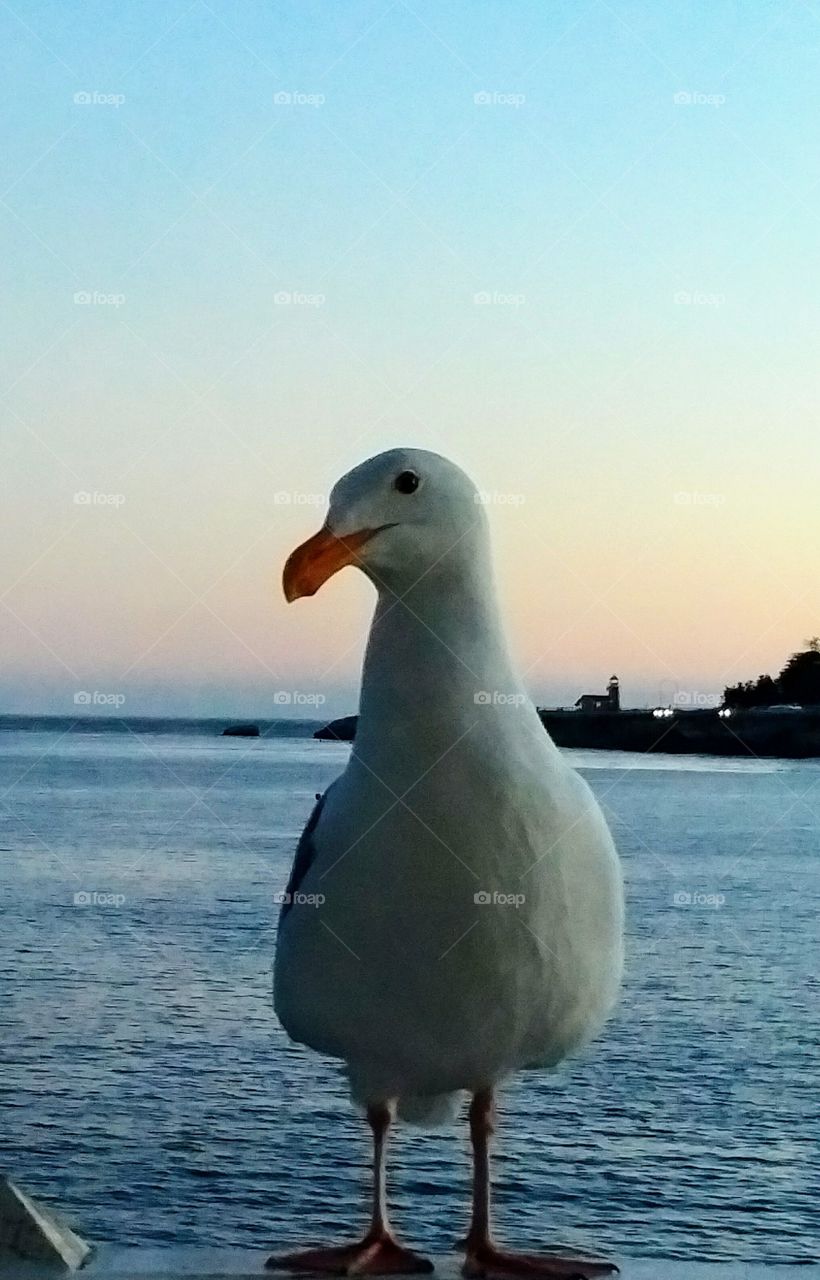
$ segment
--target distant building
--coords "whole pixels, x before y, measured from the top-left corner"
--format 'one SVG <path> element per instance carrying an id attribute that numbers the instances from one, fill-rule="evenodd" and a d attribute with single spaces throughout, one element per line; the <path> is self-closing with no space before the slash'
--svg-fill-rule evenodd
<path id="1" fill-rule="evenodd" d="M 620 711 L 620 697 L 618 676 L 612 675 L 608 684 L 606 693 L 600 694 L 584 694 L 579 697 L 574 704 L 581 712 Z"/>

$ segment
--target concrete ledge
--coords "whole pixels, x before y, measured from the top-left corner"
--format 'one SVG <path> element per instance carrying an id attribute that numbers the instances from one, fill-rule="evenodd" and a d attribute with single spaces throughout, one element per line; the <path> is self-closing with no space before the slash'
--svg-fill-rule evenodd
<path id="1" fill-rule="evenodd" d="M 5 1258 L 10 1263 L 18 1264 L 22 1260 L 60 1270 L 77 1270 L 90 1258 L 91 1246 L 79 1237 L 59 1215 L 39 1203 L 8 1178 L 2 1178 L 0 1182 L 0 1266 Z"/>
<path id="2" fill-rule="evenodd" d="M 264 1263 L 269 1251 L 255 1251 L 224 1248 L 119 1248 L 112 1246 L 100 1246 L 79 1274 L 91 1280 L 236 1280 L 258 1280 L 265 1275 Z M 820 1280 L 820 1265 L 813 1263 L 802 1265 L 777 1265 L 734 1263 L 675 1262 L 658 1259 L 617 1259 L 622 1280 Z M 54 1280 L 56 1270 L 49 1264 L 0 1261 L 0 1280 Z M 435 1275 L 442 1280 L 460 1280 L 461 1258 L 455 1254 L 435 1258 Z"/>

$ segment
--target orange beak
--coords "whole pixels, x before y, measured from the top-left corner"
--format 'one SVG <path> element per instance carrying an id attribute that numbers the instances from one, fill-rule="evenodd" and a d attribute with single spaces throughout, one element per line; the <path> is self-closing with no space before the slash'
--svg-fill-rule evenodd
<path id="1" fill-rule="evenodd" d="M 283 589 L 287 601 L 291 602 L 303 596 L 312 596 L 332 576 L 341 568 L 359 562 L 358 551 L 379 529 L 364 529 L 339 538 L 324 527 L 314 535 L 295 549 L 287 559 L 283 573 Z"/>

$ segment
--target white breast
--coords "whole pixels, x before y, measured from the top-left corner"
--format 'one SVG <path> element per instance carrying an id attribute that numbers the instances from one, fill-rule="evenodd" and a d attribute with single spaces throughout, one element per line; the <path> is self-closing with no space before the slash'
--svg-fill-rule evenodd
<path id="1" fill-rule="evenodd" d="M 331 793 L 315 833 L 316 858 L 301 889 L 324 898 L 323 904 L 293 907 L 283 928 L 277 970 L 276 1009 L 289 1034 L 319 1050 L 346 1060 L 362 1093 L 439 1093 L 486 1084 L 521 1066 L 554 1063 L 595 1033 L 614 1003 L 620 977 L 622 914 L 619 866 L 606 824 L 586 784 L 561 761 L 539 724 L 511 737 L 497 716 L 478 722 L 400 802 L 404 781 L 402 765 L 378 778 L 355 758 Z M 506 725 L 521 731 L 521 718 Z"/>

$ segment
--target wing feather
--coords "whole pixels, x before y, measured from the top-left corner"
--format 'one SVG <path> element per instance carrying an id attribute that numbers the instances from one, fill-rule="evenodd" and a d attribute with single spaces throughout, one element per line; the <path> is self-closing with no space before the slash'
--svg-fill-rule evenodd
<path id="1" fill-rule="evenodd" d="M 317 800 L 299 839 L 286 889 L 286 895 L 281 907 L 280 918 L 280 925 L 284 920 L 305 877 L 316 856 L 313 834 L 318 822 L 328 793 L 324 792 Z"/>

